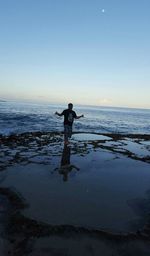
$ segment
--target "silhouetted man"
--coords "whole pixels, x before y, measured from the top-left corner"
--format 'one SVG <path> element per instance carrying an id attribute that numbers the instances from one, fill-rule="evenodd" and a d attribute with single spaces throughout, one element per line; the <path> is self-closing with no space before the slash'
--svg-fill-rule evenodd
<path id="1" fill-rule="evenodd" d="M 71 138 L 72 132 L 72 127 L 74 119 L 78 119 L 82 117 L 84 117 L 84 115 L 77 116 L 75 111 L 71 110 L 73 109 L 73 104 L 71 103 L 68 104 L 68 109 L 63 110 L 63 112 L 61 113 L 56 112 L 55 114 L 59 116 L 64 116 L 64 143 L 67 144 L 68 144 L 68 138 Z"/>

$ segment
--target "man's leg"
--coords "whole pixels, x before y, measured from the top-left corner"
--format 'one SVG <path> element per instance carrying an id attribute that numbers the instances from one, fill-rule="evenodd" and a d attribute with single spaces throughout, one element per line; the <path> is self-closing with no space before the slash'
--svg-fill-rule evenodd
<path id="1" fill-rule="evenodd" d="M 64 125 L 64 143 L 67 144 L 68 144 L 69 130 L 68 125 Z"/>
<path id="2" fill-rule="evenodd" d="M 68 137 L 71 138 L 72 134 L 72 126 L 68 126 Z"/>

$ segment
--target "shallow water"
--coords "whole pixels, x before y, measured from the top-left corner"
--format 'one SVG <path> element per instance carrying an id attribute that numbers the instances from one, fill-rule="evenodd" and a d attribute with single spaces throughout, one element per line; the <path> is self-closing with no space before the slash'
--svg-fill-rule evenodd
<path id="1" fill-rule="evenodd" d="M 74 134 L 72 137 L 73 140 L 82 141 L 88 141 L 103 140 L 111 140 L 111 138 L 107 136 L 89 133 L 85 134 L 87 133 L 77 133 L 79 134 Z"/>
<path id="2" fill-rule="evenodd" d="M 142 142 L 143 145 L 142 145 L 138 143 L 133 141 L 126 140 L 122 142 L 126 145 L 123 146 L 123 148 L 128 150 L 137 156 L 141 156 L 139 157 L 145 156 L 149 156 L 150 154 L 150 152 Z M 150 146 L 150 141 L 149 144 Z M 148 147 L 148 142 L 147 145 Z"/>
<path id="3" fill-rule="evenodd" d="M 3 174 L 1 186 L 10 187 L 22 195 L 30 206 L 22 212 L 27 216 L 36 220 L 45 222 L 54 225 L 70 225 L 79 226 L 97 229 L 103 229 L 111 231 L 132 231 L 136 230 L 142 226 L 144 221 L 141 216 L 141 209 L 135 212 L 131 206 L 133 201 L 146 197 L 146 193 L 150 188 L 150 177 L 149 164 L 129 159 L 123 156 L 116 158 L 115 154 L 99 150 L 96 152 L 90 152 L 87 156 L 73 155 L 67 155 L 67 162 L 69 157 L 70 165 L 66 164 L 62 165 L 63 152 L 62 156 L 56 156 L 51 159 L 49 165 L 30 164 L 23 166 L 18 164 L 8 168 Z"/>

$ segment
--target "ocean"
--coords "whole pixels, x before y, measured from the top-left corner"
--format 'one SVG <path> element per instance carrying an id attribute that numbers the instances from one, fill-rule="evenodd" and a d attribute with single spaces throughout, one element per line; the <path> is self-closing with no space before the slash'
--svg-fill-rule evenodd
<path id="1" fill-rule="evenodd" d="M 150 134 L 150 109 L 135 109 L 127 108 L 105 107 L 74 106 L 74 109 L 78 115 L 84 114 L 84 118 L 74 121 L 74 132 L 106 133 L 143 134 Z M 39 131 L 44 132 L 59 131 L 63 131 L 63 117 L 59 117 L 55 115 L 56 111 L 60 112 L 68 106 L 64 105 L 44 104 L 27 103 L 23 103 L 11 101 L 2 102 L 1 100 L 0 105 L 0 134 L 3 135 L 18 134 L 26 132 L 30 132 Z"/>

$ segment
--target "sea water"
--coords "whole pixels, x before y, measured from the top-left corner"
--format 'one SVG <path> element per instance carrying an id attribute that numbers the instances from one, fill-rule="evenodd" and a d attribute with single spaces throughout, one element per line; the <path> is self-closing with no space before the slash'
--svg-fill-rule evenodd
<path id="1" fill-rule="evenodd" d="M 75 105 L 74 109 L 78 115 L 84 114 L 84 118 L 79 119 L 74 121 L 74 132 L 106 133 L 117 133 L 150 134 L 150 109 L 137 109 L 125 108 L 107 107 L 103 107 L 79 106 Z M 58 131 L 63 131 L 63 117 L 59 117 L 55 115 L 56 111 L 61 112 L 68 106 L 64 105 L 44 104 L 27 103 L 10 101 L 9 101 L 4 102 L 0 102 L 0 134 L 6 135 L 37 131 L 45 132 Z"/>

